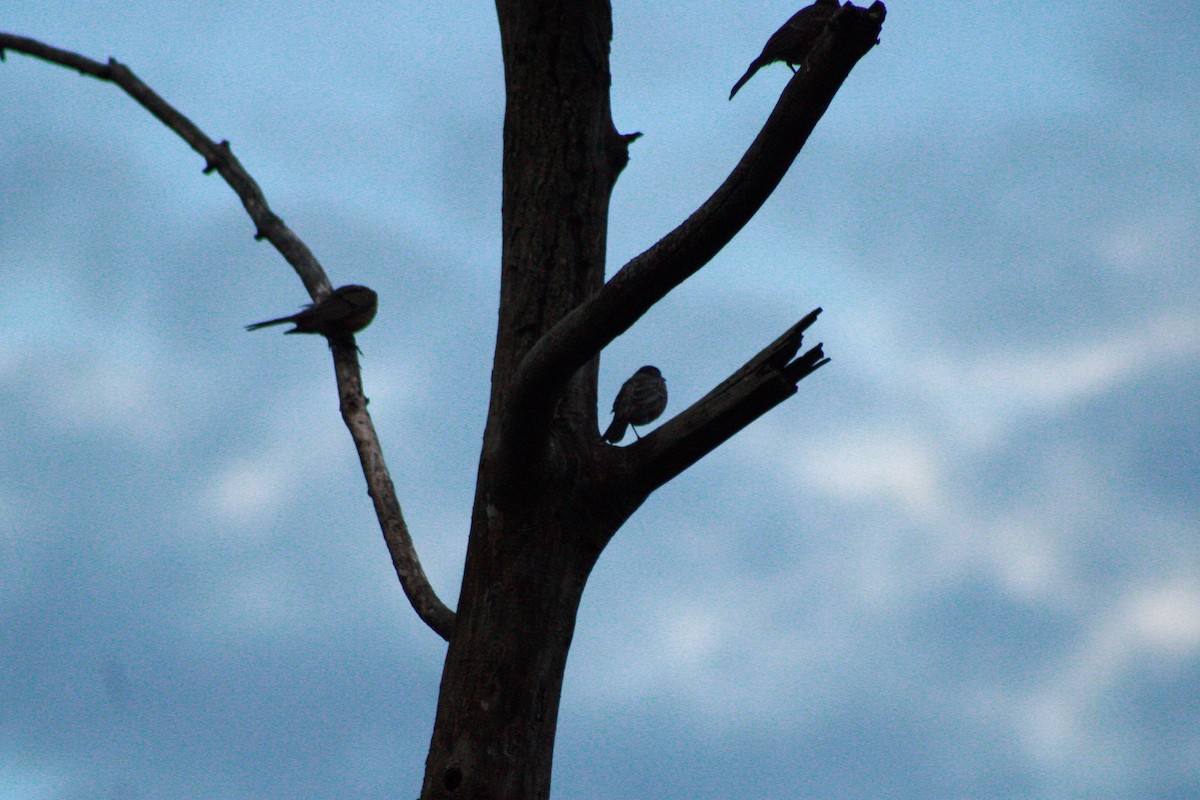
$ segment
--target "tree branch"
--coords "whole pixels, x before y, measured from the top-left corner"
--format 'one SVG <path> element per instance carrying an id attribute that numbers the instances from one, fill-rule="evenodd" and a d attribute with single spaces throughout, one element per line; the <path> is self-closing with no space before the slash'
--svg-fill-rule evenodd
<path id="1" fill-rule="evenodd" d="M 0 54 L 9 49 L 73 69 L 82 74 L 113 83 L 123 90 L 187 143 L 191 148 L 205 159 L 205 174 L 217 171 L 239 197 L 256 227 L 255 239 L 267 239 L 280 252 L 301 278 L 314 301 L 321 300 L 333 290 L 316 257 L 307 247 L 270 208 L 260 188 L 232 153 L 229 141 L 215 142 L 186 117 L 140 80 L 128 67 L 112 58 L 105 64 L 72 52 L 56 48 L 34 40 L 0 32 Z"/>
<path id="2" fill-rule="evenodd" d="M 216 170 L 241 200 L 256 228 L 256 238 L 270 241 L 299 275 L 315 303 L 332 292 L 331 284 L 319 262 L 302 240 L 271 210 L 259 186 L 234 156 L 227 141 L 216 143 L 187 118 L 146 85 L 128 67 L 110 58 L 106 64 L 28 38 L 0 32 L 0 62 L 4 59 L 4 50 L 14 50 L 117 85 L 180 137 L 206 160 L 205 174 Z M 446 640 L 453 629 L 454 613 L 440 601 L 423 572 L 397 498 L 367 406 L 353 336 L 343 341 L 331 341 L 342 415 L 354 441 L 385 540 L 403 590 L 421 619 Z"/>
<path id="3" fill-rule="evenodd" d="M 630 468 L 626 475 L 635 494 L 643 497 L 672 479 L 765 413 L 797 392 L 797 383 L 828 362 L 820 343 L 797 357 L 804 331 L 814 323 L 822 309 L 818 308 L 807 315 L 701 399 L 633 445 L 621 450 L 630 457 Z"/>
<path id="4" fill-rule="evenodd" d="M 331 342 L 339 392 L 339 405 L 343 419 L 353 438 L 385 541 L 402 588 L 419 617 L 437 634 L 448 641 L 453 631 L 456 616 L 438 597 L 426 577 L 405 522 L 372 420 L 367 410 L 358 361 L 358 350 L 351 336 L 347 341 Z"/>
<path id="5" fill-rule="evenodd" d="M 748 222 L 776 188 L 854 65 L 876 44 L 886 13 L 883 3 L 875 2 L 868 10 L 847 4 L 840 10 L 816 44 L 802 68 L 792 78 L 762 130 L 728 178 L 701 207 L 663 239 L 625 265 L 590 300 L 577 307 L 544 335 L 525 357 L 512 389 L 512 420 L 525 418 L 524 410 L 542 406 L 580 368 L 638 320 L 649 309 L 714 257 Z"/>

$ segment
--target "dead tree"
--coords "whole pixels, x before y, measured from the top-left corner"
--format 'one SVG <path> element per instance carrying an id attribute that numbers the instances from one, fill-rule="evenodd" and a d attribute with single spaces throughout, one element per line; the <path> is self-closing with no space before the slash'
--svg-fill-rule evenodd
<path id="1" fill-rule="evenodd" d="M 886 13 L 880 1 L 866 9 L 845 5 L 834 17 L 786 88 L 760 133 L 725 182 L 679 226 L 604 281 L 609 198 L 636 134 L 620 134 L 611 119 L 609 53 L 612 32 L 609 0 L 497 0 L 506 82 L 503 163 L 503 234 L 501 300 L 490 399 L 462 584 L 456 612 L 438 599 L 421 570 L 367 409 L 352 336 L 330 338 L 342 413 L 357 447 L 376 512 L 401 585 L 420 617 L 449 643 L 421 798 L 527 800 L 549 797 L 551 763 L 563 672 L 582 592 L 593 565 L 617 530 L 654 491 L 797 390 L 797 383 L 827 361 L 820 344 L 800 354 L 802 336 L 821 309 L 809 313 L 702 398 L 629 447 L 607 445 L 599 434 L 597 380 L 600 352 L 668 293 L 707 263 L 752 217 L 778 185 L 851 69 L 876 42 Z M 16 35 L 0 34 L 0 48 L 32 55 L 117 84 L 180 136 L 236 191 L 256 227 L 256 237 L 270 241 L 295 269 L 316 302 L 327 296 L 332 286 L 314 255 L 268 206 L 263 194 L 224 142 L 214 142 L 115 59 L 102 63 Z"/>

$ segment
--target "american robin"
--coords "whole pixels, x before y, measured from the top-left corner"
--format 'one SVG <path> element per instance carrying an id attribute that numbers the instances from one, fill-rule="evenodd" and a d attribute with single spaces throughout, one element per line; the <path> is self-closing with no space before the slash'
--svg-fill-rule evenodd
<path id="1" fill-rule="evenodd" d="M 795 72 L 796 65 L 802 64 L 817 39 L 840 7 L 838 0 L 816 0 L 815 3 L 800 10 L 769 38 L 760 55 L 752 61 L 746 72 L 735 84 L 730 93 L 730 99 L 760 68 L 777 61 L 783 61 Z"/>
<path id="2" fill-rule="evenodd" d="M 252 331 L 268 326 L 290 323 L 295 325 L 285 334 L 304 333 L 320 334 L 329 337 L 347 336 L 362 330 L 373 320 L 377 309 L 377 293 L 363 285 L 350 284 L 338 288 L 321 301 L 309 305 L 303 310 L 293 315 L 247 325 L 245 330 Z"/>
<path id="3" fill-rule="evenodd" d="M 657 367 L 647 365 L 638 369 L 633 376 L 623 384 L 613 404 L 614 419 L 603 435 L 603 439 L 614 444 L 622 440 L 628 427 L 648 424 L 658 418 L 666 408 L 668 397 L 666 383 Z M 634 433 L 640 439 L 635 426 Z"/>

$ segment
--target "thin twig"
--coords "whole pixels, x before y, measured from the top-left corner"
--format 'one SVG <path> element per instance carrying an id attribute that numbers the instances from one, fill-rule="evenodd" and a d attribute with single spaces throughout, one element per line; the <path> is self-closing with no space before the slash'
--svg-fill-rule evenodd
<path id="1" fill-rule="evenodd" d="M 186 117 L 145 84 L 129 68 L 112 58 L 106 64 L 28 38 L 0 32 L 0 62 L 9 49 L 116 84 L 182 139 L 205 160 L 205 174 L 216 171 L 236 193 L 256 227 L 255 238 L 268 240 L 297 272 L 315 302 L 323 298 L 333 290 L 320 263 L 300 238 L 271 210 L 260 187 L 238 161 L 227 141 L 215 142 Z M 440 636 L 448 640 L 453 629 L 454 613 L 439 600 L 423 571 L 386 466 L 376 432 L 367 409 L 367 400 L 363 391 L 356 347 L 351 340 L 348 345 L 334 343 L 333 352 L 342 415 L 356 446 L 383 534 L 402 588 L 421 619 Z"/>

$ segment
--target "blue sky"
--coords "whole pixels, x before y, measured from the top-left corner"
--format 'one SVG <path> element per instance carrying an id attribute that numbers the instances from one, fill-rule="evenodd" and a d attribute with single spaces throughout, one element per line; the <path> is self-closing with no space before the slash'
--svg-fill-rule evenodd
<path id="1" fill-rule="evenodd" d="M 1191 2 L 896 3 L 877 47 L 859 64 L 775 196 L 727 249 L 603 354 L 601 411 L 637 365 L 659 364 L 672 390 L 669 413 L 684 408 L 815 305 L 826 309 L 810 336 L 834 361 L 800 385 L 800 393 L 651 498 L 615 539 L 590 581 L 567 671 L 555 768 L 556 798 L 1190 798 L 1200 795 L 1200 416 L 1195 399 L 1200 373 L 1199 6 Z M 178 140 L 114 87 L 12 53 L 0 68 L 0 637 L 0 800 L 119 798 L 406 797 L 418 793 L 444 649 L 399 592 L 338 409 L 324 342 L 241 330 L 245 323 L 291 311 L 307 299 L 291 270 L 254 232 L 233 194 Z M 380 315 L 359 338 L 372 410 L 423 562 L 443 599 L 456 598 L 485 407 L 498 285 L 502 71 L 491 4 L 16 2 L 0 11 L 0 28 L 130 67 L 216 139 L 229 139 L 278 212 L 315 251 L 336 284 L 363 281 L 380 291 Z M 781 65 L 763 70 L 729 103 L 728 89 L 794 5 L 616 2 L 612 105 L 619 130 L 643 132 L 613 196 L 609 249 L 612 270 L 668 232 L 719 184 L 756 133 L 789 75 Z"/>

